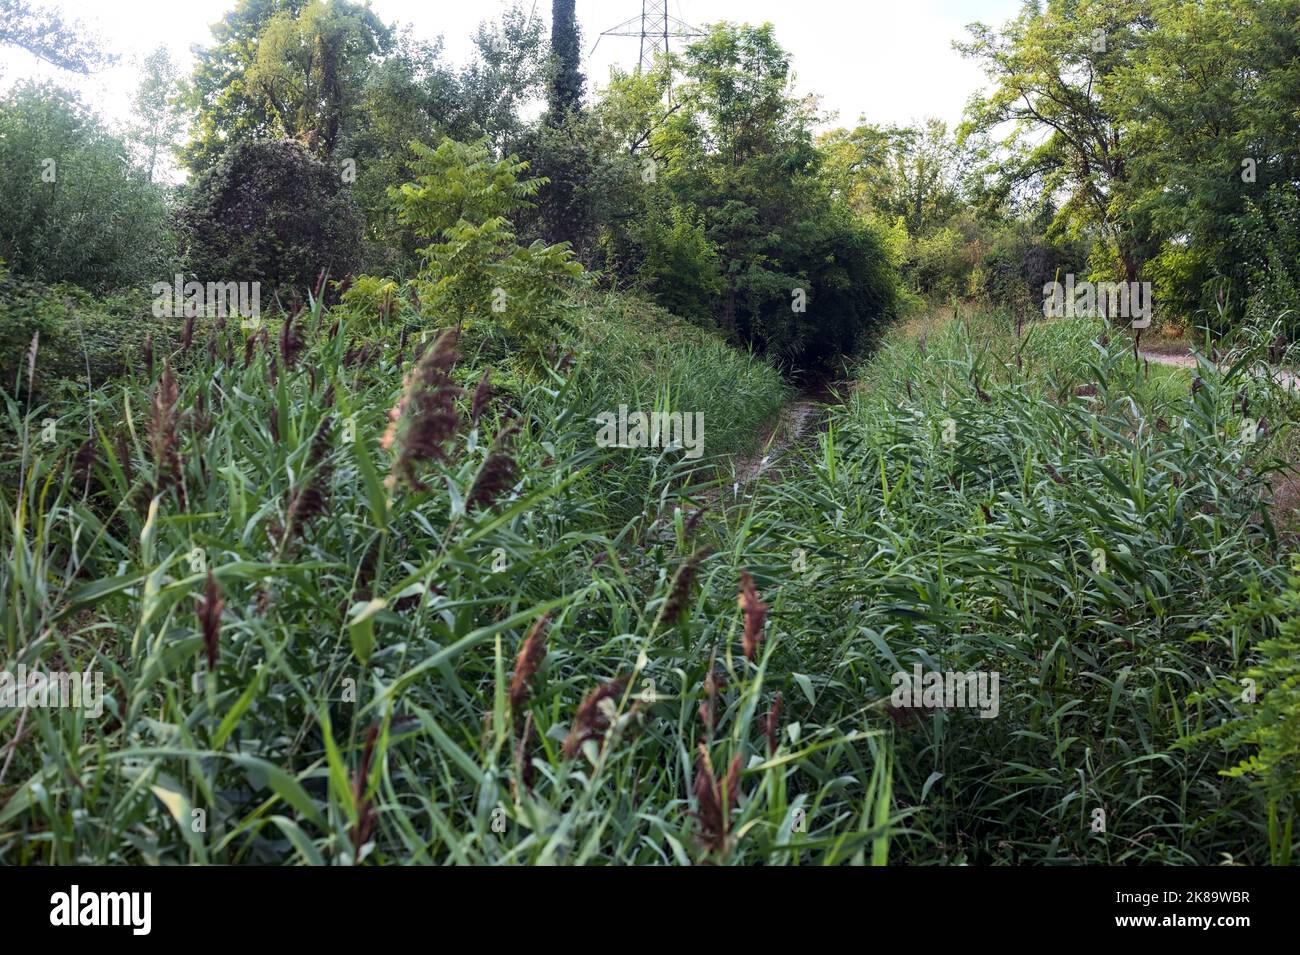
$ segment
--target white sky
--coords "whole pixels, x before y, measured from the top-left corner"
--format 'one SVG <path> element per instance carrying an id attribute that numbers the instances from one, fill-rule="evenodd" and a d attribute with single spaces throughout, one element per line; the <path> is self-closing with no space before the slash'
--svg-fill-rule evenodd
<path id="1" fill-rule="evenodd" d="M 1016 14 L 1023 0 L 740 0 L 669 0 L 670 13 L 696 25 L 725 20 L 775 24 L 778 41 L 792 53 L 798 91 L 820 94 L 824 110 L 838 111 L 840 124 L 852 125 L 861 113 L 876 123 L 909 123 L 932 115 L 956 123 L 969 95 L 984 84 L 979 68 L 953 51 L 950 41 L 965 37 L 964 24 L 977 20 L 998 24 Z M 48 77 L 77 88 L 108 119 L 121 121 L 129 115 L 129 97 L 139 76 L 132 62 L 161 44 L 168 47 L 184 73 L 192 63 L 191 45 L 211 42 L 210 26 L 233 5 L 233 0 L 35 0 L 39 4 L 58 7 L 99 34 L 107 47 L 123 57 L 121 65 L 89 79 L 72 76 L 9 47 L 0 47 L 0 90 L 22 77 Z M 479 22 L 496 17 L 509 0 L 371 0 L 371 7 L 387 22 L 409 22 L 423 38 L 445 37 L 444 55 L 454 62 L 465 62 L 471 51 L 470 35 Z M 641 13 L 641 0 L 577 0 L 585 56 L 601 32 Z M 638 40 L 628 37 L 605 37 L 583 64 L 589 80 L 604 83 L 611 63 L 634 68 L 638 55 Z M 549 34 L 550 0 L 522 0 L 544 20 Z"/>

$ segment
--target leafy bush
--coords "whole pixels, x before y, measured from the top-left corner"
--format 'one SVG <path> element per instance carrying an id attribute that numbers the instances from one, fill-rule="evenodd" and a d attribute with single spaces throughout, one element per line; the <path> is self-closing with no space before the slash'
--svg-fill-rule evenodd
<path id="1" fill-rule="evenodd" d="M 964 294 L 966 278 L 973 264 L 970 260 L 967 243 L 961 233 L 951 227 L 944 227 L 916 240 L 906 274 L 917 290 L 925 295 L 945 298 Z"/>
<path id="2" fill-rule="evenodd" d="M 659 304 L 676 314 L 708 326 L 711 321 L 722 283 L 717 251 L 708 240 L 703 228 L 687 209 L 676 207 L 665 209 L 651 205 L 630 230 L 640 261 L 637 271 L 638 277 Z"/>
<path id="3" fill-rule="evenodd" d="M 546 245 L 539 240 L 526 247 L 518 245 L 509 217 L 529 206 L 544 180 L 519 178 L 528 168 L 515 157 L 495 160 L 486 141 L 468 144 L 446 139 L 435 149 L 416 143 L 412 147 L 416 154 L 416 180 L 392 191 L 400 205 L 399 220 L 434 242 L 419 251 L 425 264 L 413 283 L 423 307 L 445 324 L 450 321 L 465 325 L 494 324 L 535 348 L 546 339 L 561 318 L 563 305 L 572 280 L 583 273 L 566 244 Z"/>
<path id="4" fill-rule="evenodd" d="M 1251 664 L 1236 681 L 1224 679 L 1225 691 L 1210 691 L 1204 697 L 1225 699 L 1232 704 L 1232 719 L 1185 741 L 1189 747 L 1213 740 L 1229 755 L 1246 748 L 1250 753 L 1222 774 L 1228 777 L 1252 779 L 1266 794 L 1270 861 L 1281 866 L 1292 863 L 1294 824 L 1300 802 L 1300 559 L 1295 559 L 1286 585 L 1270 593 L 1259 583 L 1248 587 L 1247 594 L 1227 611 L 1210 639 L 1228 640 L 1251 647 Z"/>
<path id="5" fill-rule="evenodd" d="M 14 273 L 48 283 L 72 283 L 98 292 L 125 287 L 144 287 L 162 271 L 171 256 L 165 191 L 132 166 L 128 146 L 110 133 L 73 94 L 49 85 L 22 83 L 0 98 L 0 183 L 0 255 Z"/>
<path id="6" fill-rule="evenodd" d="M 1247 201 L 1246 211 L 1238 221 L 1236 231 L 1240 268 L 1244 271 L 1245 313 L 1247 318 L 1266 326 L 1279 319 L 1289 341 L 1300 339 L 1300 195 L 1294 189 L 1274 186 L 1259 204 Z"/>
<path id="7" fill-rule="evenodd" d="M 979 264 L 983 284 L 982 292 L 986 301 L 995 305 L 1016 310 L 1020 315 L 1041 314 L 1044 286 L 1054 281 L 1063 281 L 1066 274 L 1073 273 L 1081 277 L 1089 274 L 1086 251 L 1079 247 L 1049 240 L 1014 227 L 997 236 Z"/>
<path id="8" fill-rule="evenodd" d="M 34 335 L 39 335 L 36 371 L 38 384 L 44 393 L 64 382 L 78 382 L 84 387 L 87 373 L 94 385 L 99 385 L 139 362 L 145 335 L 153 334 L 161 349 L 176 330 L 176 322 L 153 319 L 148 298 L 143 291 L 126 291 L 98 298 L 73 285 L 47 285 L 15 277 L 0 264 L 0 388 L 12 391 L 19 379 L 19 370 L 25 365 Z"/>
<path id="9" fill-rule="evenodd" d="M 1185 247 L 1171 245 L 1163 249 L 1147 266 L 1153 285 L 1153 300 L 1156 304 L 1161 318 L 1178 323 L 1185 328 L 1196 328 L 1205 325 L 1207 316 L 1217 315 L 1210 289 L 1214 284 L 1223 285 L 1213 281 L 1212 261 L 1203 252 Z"/>
<path id="10" fill-rule="evenodd" d="M 244 141 L 231 147 L 214 168 L 200 176 L 184 196 L 176 219 L 186 268 L 203 281 L 261 282 L 265 293 L 281 290 L 299 294 L 313 286 L 321 270 L 337 277 L 352 273 L 358 260 L 362 227 L 360 215 L 338 172 L 311 155 L 301 144 L 290 140 Z"/>
<path id="11" fill-rule="evenodd" d="M 366 328 L 371 324 L 371 319 L 387 317 L 393 313 L 395 306 L 400 308 L 399 297 L 402 293 L 402 287 L 396 280 L 368 275 L 360 275 L 347 285 L 341 296 L 341 304 L 352 313 L 359 327 Z M 345 283 L 339 283 L 340 287 Z"/>

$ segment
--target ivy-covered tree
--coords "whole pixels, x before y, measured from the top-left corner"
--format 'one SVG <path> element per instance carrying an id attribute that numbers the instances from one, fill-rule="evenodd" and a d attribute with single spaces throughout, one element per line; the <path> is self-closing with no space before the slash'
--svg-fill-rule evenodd
<path id="1" fill-rule="evenodd" d="M 317 159 L 298 141 L 286 139 L 236 143 L 213 169 L 199 177 L 182 199 L 177 220 L 185 266 L 202 281 L 260 282 L 267 293 L 283 289 L 289 294 L 299 294 L 311 287 L 322 269 L 337 279 L 357 269 L 362 225 L 360 212 L 334 169 Z"/>
<path id="2" fill-rule="evenodd" d="M 259 38 L 245 81 L 250 97 L 261 102 L 273 120 L 274 132 L 303 142 L 317 157 L 330 161 L 343 134 L 345 119 L 356 108 L 357 93 L 369 68 L 371 56 L 388 48 L 392 34 L 370 9 L 347 0 L 312 0 L 294 15 L 284 10 L 269 19 Z"/>
<path id="3" fill-rule="evenodd" d="M 390 31 L 368 7 L 348 0 L 238 0 L 232 10 L 213 27 L 214 45 L 196 51 L 196 68 L 185 88 L 186 101 L 195 117 L 193 136 L 183 151 L 186 166 L 196 175 L 210 169 L 231 144 L 244 140 L 289 137 L 303 141 L 318 157 L 329 158 L 357 112 L 357 96 L 374 55 L 389 49 Z"/>
<path id="4" fill-rule="evenodd" d="M 552 17 L 551 52 L 553 58 L 549 100 L 550 115 L 553 122 L 560 122 L 566 115 L 581 107 L 583 93 L 584 77 L 581 71 L 581 40 L 575 12 L 576 0 L 552 0 Z"/>

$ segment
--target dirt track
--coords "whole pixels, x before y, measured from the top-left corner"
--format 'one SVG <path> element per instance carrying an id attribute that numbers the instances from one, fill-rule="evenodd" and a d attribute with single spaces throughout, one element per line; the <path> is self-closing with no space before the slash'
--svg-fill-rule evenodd
<path id="1" fill-rule="evenodd" d="M 1141 351 L 1139 356 L 1151 362 L 1171 366 L 1192 369 L 1199 367 L 1196 358 L 1190 354 L 1175 354 Z M 1273 368 L 1273 376 L 1275 381 L 1292 391 L 1300 391 L 1300 376 L 1293 372 Z"/>

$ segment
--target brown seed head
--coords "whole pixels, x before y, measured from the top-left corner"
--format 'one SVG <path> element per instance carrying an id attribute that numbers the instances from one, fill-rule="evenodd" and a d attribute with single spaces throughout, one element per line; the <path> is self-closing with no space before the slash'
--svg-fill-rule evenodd
<path id="1" fill-rule="evenodd" d="M 742 638 L 742 646 L 745 657 L 752 662 L 755 658 L 759 647 L 764 638 L 765 622 L 769 607 L 761 599 L 748 572 L 742 572 L 738 593 L 738 602 L 744 618 L 744 630 Z"/>
<path id="2" fill-rule="evenodd" d="M 477 474 L 467 499 L 467 507 L 471 509 L 492 507 L 500 495 L 508 491 L 518 479 L 518 467 L 510 452 L 512 442 L 519 429 L 518 422 L 512 422 L 503 428 L 494 441 L 483 466 Z"/>
<path id="3" fill-rule="evenodd" d="M 415 463 L 432 459 L 447 461 L 447 456 L 443 446 L 456 432 L 460 420 L 455 401 L 462 391 L 450 379 L 450 371 L 456 359 L 457 328 L 449 328 L 440 335 L 432 348 L 423 355 L 407 377 L 403 395 L 390 417 L 392 424 L 385 438 L 388 447 L 397 447 L 397 455 L 389 481 L 390 487 L 400 480 L 417 489 L 424 488 L 415 473 Z"/>
<path id="4" fill-rule="evenodd" d="M 698 840 L 710 853 L 725 854 L 730 827 L 730 812 L 738 804 L 741 755 L 737 753 L 730 764 L 724 782 L 715 778 L 713 767 L 706 746 L 701 742 L 696 765 L 694 792 L 698 807 L 694 814 L 699 824 Z"/>
<path id="5" fill-rule="evenodd" d="M 490 382 L 490 370 L 485 370 L 473 394 L 471 405 L 471 426 L 477 424 L 491 399 L 493 392 Z"/>
<path id="6" fill-rule="evenodd" d="M 661 611 L 662 619 L 670 625 L 679 623 L 689 602 L 695 576 L 701 561 L 710 553 L 707 547 L 695 552 L 682 563 L 673 579 L 669 594 Z"/>
<path id="7" fill-rule="evenodd" d="M 549 615 L 543 615 L 534 623 L 522 644 L 517 656 L 515 670 L 509 689 L 510 707 L 517 717 L 522 712 L 528 696 L 531 684 L 547 652 L 546 646 L 549 621 Z"/>
<path id="8" fill-rule="evenodd" d="M 592 690 L 583 701 L 575 714 L 574 723 L 563 745 L 563 754 L 566 759 L 574 758 L 584 742 L 590 739 L 602 740 L 610 726 L 605 700 L 613 701 L 620 697 L 626 687 L 627 678 L 619 677 Z"/>
<path id="9" fill-rule="evenodd" d="M 203 595 L 198 601 L 197 612 L 207 660 L 209 672 L 215 672 L 218 659 L 221 616 L 224 608 L 224 601 L 213 572 L 208 570 Z"/>

